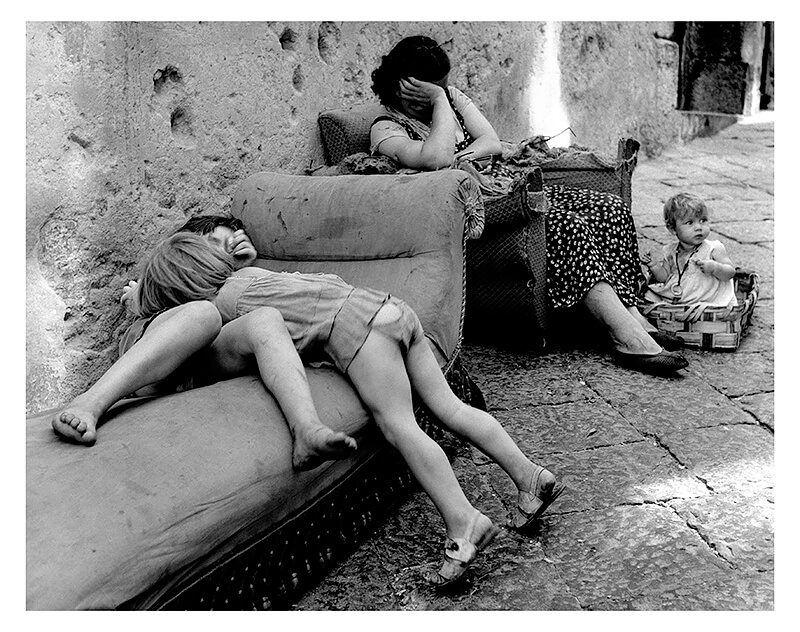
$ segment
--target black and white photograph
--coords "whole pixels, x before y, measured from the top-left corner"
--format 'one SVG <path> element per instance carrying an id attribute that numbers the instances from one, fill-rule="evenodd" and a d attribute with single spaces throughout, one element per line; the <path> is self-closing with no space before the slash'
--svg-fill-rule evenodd
<path id="1" fill-rule="evenodd" d="M 268 4 L 252 20 L 173 18 L 21 20 L 13 28 L 24 29 L 25 453 L 13 481 L 24 479 L 24 611 L 231 611 L 303 612 L 527 612 L 519 624 L 533 630 L 576 611 L 775 612 L 775 19 L 767 6 L 762 21 L 622 19 L 619 11 L 560 21 L 532 8 L 513 20 L 484 9 L 480 19 L 424 19 L 421 12 L 369 21 L 320 7 L 302 19 L 274 21 Z"/>

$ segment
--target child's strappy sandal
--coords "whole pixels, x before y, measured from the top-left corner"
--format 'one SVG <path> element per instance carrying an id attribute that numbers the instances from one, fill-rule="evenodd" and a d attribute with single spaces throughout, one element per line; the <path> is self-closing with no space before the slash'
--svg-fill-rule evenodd
<path id="1" fill-rule="evenodd" d="M 516 509 L 510 519 L 511 526 L 516 529 L 525 529 L 540 517 L 544 512 L 566 489 L 565 485 L 554 480 L 548 483 L 542 483 L 542 476 L 547 470 L 540 466 L 536 466 L 531 475 L 531 480 L 527 491 L 523 490 L 519 491 Z"/>
<path id="2" fill-rule="evenodd" d="M 444 561 L 440 570 L 430 580 L 439 588 L 449 586 L 458 580 L 477 556 L 479 552 L 483 550 L 493 541 L 500 531 L 500 528 L 494 525 L 489 518 L 476 511 L 468 526 L 463 538 L 447 538 L 444 549 Z M 482 530 L 478 534 L 479 520 L 482 524 Z"/>

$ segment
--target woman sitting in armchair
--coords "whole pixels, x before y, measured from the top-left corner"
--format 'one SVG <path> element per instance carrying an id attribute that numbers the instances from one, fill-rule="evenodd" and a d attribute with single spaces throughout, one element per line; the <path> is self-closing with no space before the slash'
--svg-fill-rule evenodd
<path id="1" fill-rule="evenodd" d="M 547 282 L 548 301 L 553 309 L 569 308 L 582 302 L 608 332 L 612 341 L 614 358 L 623 366 L 649 373 L 670 373 L 686 367 L 688 363 L 676 350 L 681 344 L 677 337 L 658 332 L 638 311 L 636 293 L 641 272 L 634 224 L 629 210 L 618 196 L 589 190 L 559 186 L 545 186 L 548 208 L 546 216 Z M 373 87 L 386 111 L 373 122 L 370 132 L 371 153 L 391 158 L 404 167 L 422 170 L 435 170 L 448 167 L 463 168 L 475 176 L 484 194 L 497 195 L 508 190 L 514 175 L 498 158 L 502 150 L 498 135 L 470 98 L 448 83 L 450 64 L 447 54 L 433 39 L 423 36 L 411 36 L 399 42 L 372 73 Z"/>

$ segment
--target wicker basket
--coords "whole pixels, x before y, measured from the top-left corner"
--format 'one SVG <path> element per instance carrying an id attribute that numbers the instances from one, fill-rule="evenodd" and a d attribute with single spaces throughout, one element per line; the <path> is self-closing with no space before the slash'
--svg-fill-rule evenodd
<path id="1" fill-rule="evenodd" d="M 760 281 L 758 274 L 738 267 L 734 279 L 734 286 L 737 302 L 735 307 L 703 307 L 699 304 L 681 305 L 643 301 L 640 305 L 641 311 L 659 330 L 674 333 L 683 339 L 686 346 L 707 350 L 735 350 L 739 347 L 742 336 L 748 326 L 759 295 Z"/>

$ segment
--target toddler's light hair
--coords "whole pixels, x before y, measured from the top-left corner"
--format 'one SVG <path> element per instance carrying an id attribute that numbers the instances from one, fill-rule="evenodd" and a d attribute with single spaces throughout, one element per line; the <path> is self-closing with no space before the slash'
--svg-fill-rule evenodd
<path id="1" fill-rule="evenodd" d="M 150 316 L 172 307 L 198 300 L 209 300 L 215 296 L 225 281 L 235 270 L 233 257 L 209 243 L 205 238 L 193 233 L 179 232 L 160 242 L 145 260 L 139 283 L 139 306 L 143 316 Z"/>
<path id="2" fill-rule="evenodd" d="M 663 213 L 665 224 L 669 230 L 674 230 L 678 222 L 690 216 L 695 217 L 699 217 L 703 215 L 707 215 L 708 211 L 706 204 L 700 197 L 690 193 L 683 192 L 675 195 L 668 199 L 664 206 Z"/>

